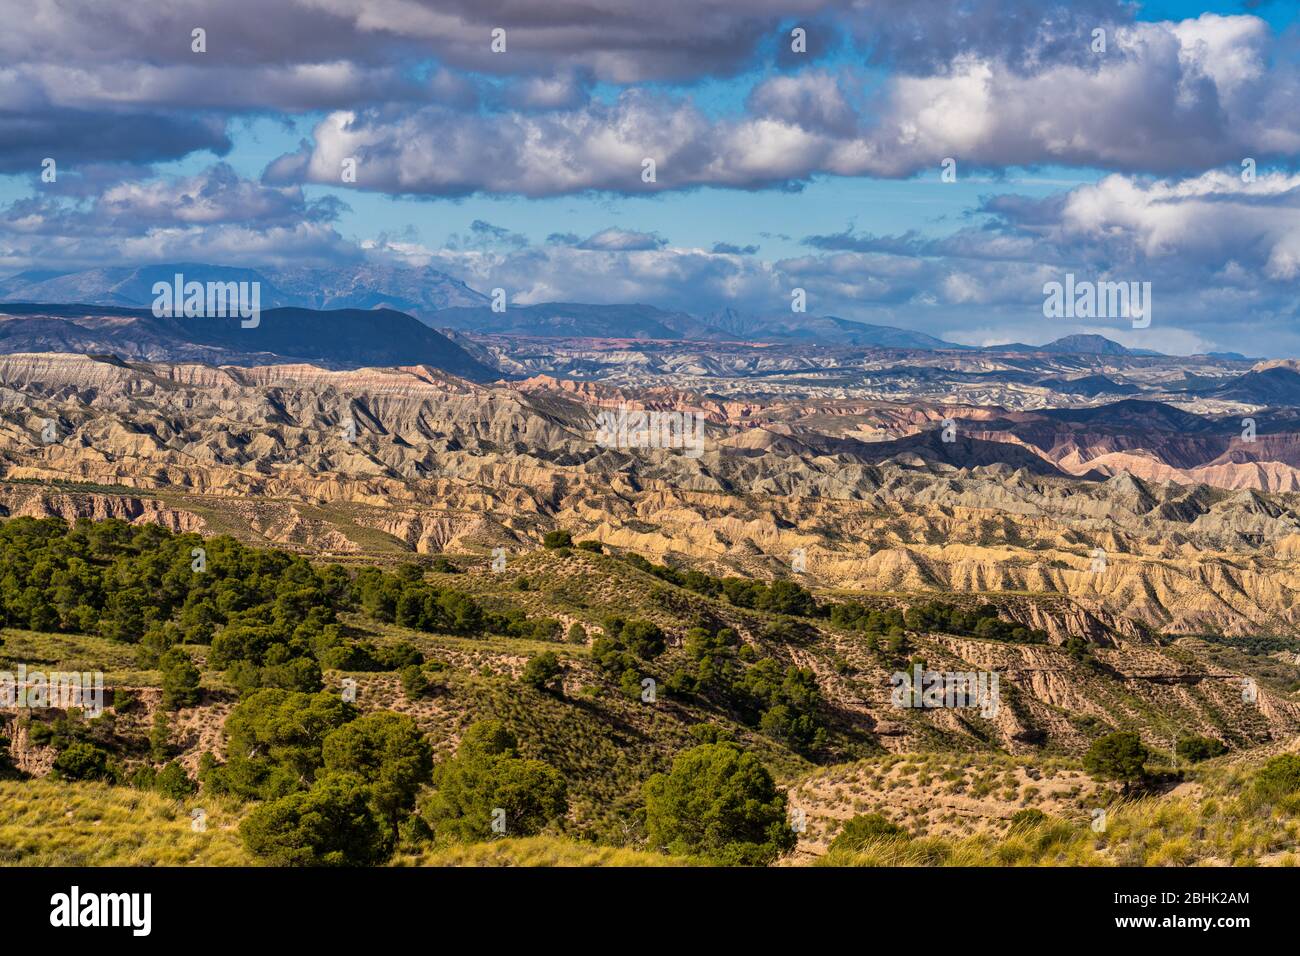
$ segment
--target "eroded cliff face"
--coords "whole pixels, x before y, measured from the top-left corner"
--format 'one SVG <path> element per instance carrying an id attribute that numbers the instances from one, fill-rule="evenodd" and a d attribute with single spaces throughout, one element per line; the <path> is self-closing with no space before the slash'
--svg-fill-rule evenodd
<path id="1" fill-rule="evenodd" d="M 933 445 L 950 460 L 931 458 L 926 444 L 904 453 L 889 442 L 860 440 L 866 416 L 895 435 L 928 427 L 953 409 L 834 403 L 801 413 L 797 402 L 713 399 L 670 388 L 643 391 L 544 378 L 486 388 L 422 367 L 333 372 L 303 365 L 242 368 L 134 363 L 58 354 L 0 356 L 0 506 L 9 513 L 154 521 L 182 531 L 224 532 L 322 554 L 472 551 L 528 546 L 555 526 L 658 560 L 682 559 L 718 573 L 787 574 L 799 554 L 811 585 L 852 590 L 1022 593 L 1063 599 L 1050 615 L 1042 601 L 1026 603 L 1024 621 L 1061 639 L 1137 633 L 1138 625 L 1175 633 L 1249 634 L 1300 629 L 1300 495 L 1145 481 L 1125 471 L 1107 480 L 1083 480 L 991 459 L 1006 442 Z M 705 445 L 697 458 L 676 449 L 606 448 L 595 442 L 595 415 L 622 403 L 704 415 Z"/>
<path id="2" fill-rule="evenodd" d="M 101 494 L 71 493 L 50 487 L 8 485 L 0 488 L 0 506 L 8 516 L 58 517 L 70 523 L 83 519 L 98 521 L 112 518 L 135 524 L 157 524 L 176 532 L 203 532 L 208 526 L 202 518 L 191 512 L 167 507 L 156 498 Z"/>

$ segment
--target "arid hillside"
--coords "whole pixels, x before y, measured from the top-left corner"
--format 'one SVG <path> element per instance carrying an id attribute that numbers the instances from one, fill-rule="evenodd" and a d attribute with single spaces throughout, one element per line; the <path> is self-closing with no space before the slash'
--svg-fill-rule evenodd
<path id="1" fill-rule="evenodd" d="M 670 387 L 643 389 L 541 378 L 483 387 L 425 367 L 331 371 L 303 365 L 246 368 L 134 363 L 69 354 L 0 356 L 0 505 L 13 515 L 111 516 L 238 536 L 324 554 L 387 556 L 526 548 L 560 525 L 613 547 L 715 570 L 769 576 L 795 569 L 813 586 L 864 591 L 1015 592 L 1062 596 L 1091 613 L 1165 633 L 1240 635 L 1295 633 L 1300 551 L 1300 495 L 1191 482 L 1181 472 L 1150 481 L 1124 469 L 1106 476 L 1118 453 L 1092 439 L 1043 457 L 1048 442 L 1024 418 L 986 409 L 856 402 L 806 404 L 768 396 L 740 399 Z M 626 447 L 598 441 L 599 419 L 629 408 L 699 416 L 699 449 Z M 1123 408 L 1131 434 L 1150 413 L 1144 405 Z"/>
<path id="2" fill-rule="evenodd" d="M 767 766 L 788 795 L 799 842 L 781 863 L 854 862 L 827 850 L 848 819 L 878 813 L 919 839 L 906 850 L 929 855 L 913 862 L 983 862 L 1000 840 L 1011 853 L 1026 809 L 1037 810 L 1056 841 L 1014 851 L 1041 861 L 1126 862 L 1159 852 L 1210 856 L 1257 851 L 1216 831 L 1196 847 L 1160 848 L 1134 832 L 1144 813 L 1193 813 L 1206 788 L 1174 747 L 1189 736 L 1221 741 L 1241 768 L 1294 748 L 1300 736 L 1300 670 L 1294 656 L 1242 651 L 1198 640 L 1160 641 L 1058 596 L 975 594 L 959 602 L 968 609 L 989 608 L 1008 626 L 1037 628 L 1039 644 L 907 627 L 890 641 L 824 612 L 843 601 L 882 611 L 904 611 L 933 599 L 928 594 L 819 592 L 820 614 L 794 616 L 748 608 L 674 584 L 629 557 L 561 546 L 513 553 L 503 569 L 472 555 L 454 554 L 421 577 L 434 588 L 454 588 L 494 613 L 534 624 L 528 636 L 458 635 L 377 622 L 358 607 L 339 618 L 348 639 L 374 650 L 420 654 L 427 682 L 414 691 L 408 674 L 346 664 L 322 668 L 324 692 L 335 697 L 351 682 L 360 713 L 390 712 L 410 718 L 429 741 L 436 760 L 449 760 L 476 721 L 499 720 L 517 736 L 522 754 L 556 768 L 567 784 L 566 839 L 582 842 L 497 847 L 496 862 L 582 860 L 633 866 L 644 840 L 635 817 L 646 781 L 703 738 L 733 739 Z M 0 804 L 41 826 L 10 845 L 7 862 L 252 862 L 234 832 L 249 807 L 208 788 L 170 806 L 139 794 L 133 804 L 152 823 L 135 826 L 118 789 L 59 782 L 64 711 L 23 714 L 5 723 L 8 768 L 27 782 L 0 784 Z M 167 676 L 147 659 L 150 637 L 139 647 L 93 635 L 37 632 L 12 627 L 1 630 L 0 667 L 104 671 L 108 707 L 87 733 L 133 779 L 163 752 L 190 777 L 207 782 L 205 761 L 230 762 L 231 717 L 242 697 L 217 641 L 182 645 L 201 682 L 192 701 L 167 706 Z M 998 674 L 1000 702 L 993 714 L 974 708 L 900 708 L 891 687 L 919 661 L 929 670 Z M 1151 754 L 1151 788 L 1140 805 L 1127 806 L 1116 787 L 1085 774 L 1079 760 L 1097 738 L 1119 729 L 1136 732 Z M 785 736 L 750 709 L 764 668 L 778 675 L 797 668 L 815 689 L 808 713 L 821 729 L 814 740 Z M 636 661 L 632 684 L 601 648 L 616 616 L 660 629 L 663 649 Z M 727 655 L 740 670 L 731 691 L 682 681 L 701 666 L 700 633 L 735 634 Z M 412 844 L 398 862 L 470 862 L 476 849 L 440 842 L 435 849 Z M 1262 829 L 1256 836 L 1274 863 L 1295 846 L 1294 834 Z M 529 678 L 531 660 L 555 654 L 558 679 L 541 688 Z M 23 794 L 56 792 L 68 816 L 54 821 Z M 117 834 L 112 851 L 83 837 L 96 813 Z M 1114 838 L 1088 837 L 1099 807 L 1114 816 Z M 181 824 L 195 806 L 210 818 L 210 832 L 193 836 Z M 890 842 L 868 852 L 904 853 Z M 648 699 L 642 689 L 647 678 L 658 688 Z M 1203 778 L 1222 790 L 1222 773 Z"/>

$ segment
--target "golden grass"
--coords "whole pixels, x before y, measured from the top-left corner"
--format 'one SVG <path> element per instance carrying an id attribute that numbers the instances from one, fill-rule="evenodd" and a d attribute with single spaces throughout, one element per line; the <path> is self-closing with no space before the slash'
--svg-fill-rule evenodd
<path id="1" fill-rule="evenodd" d="M 237 831 L 240 807 L 236 804 L 202 796 L 184 804 L 152 793 L 98 783 L 73 783 L 50 780 L 0 781 L 0 866 L 228 866 L 257 865 L 258 860 L 245 851 Z M 589 843 L 553 835 L 491 841 L 486 843 L 431 846 L 398 854 L 391 862 L 396 866 L 560 866 L 565 867 L 698 865 L 690 859 Z M 198 833 L 191 829 L 190 803 L 207 811 L 206 830 Z"/>
<path id="2" fill-rule="evenodd" d="M 137 647 L 92 635 L 46 633 L 6 628 L 0 630 L 0 663 L 12 671 L 19 664 L 26 664 L 29 670 L 90 671 L 104 671 L 106 685 L 145 686 L 158 683 L 160 676 L 157 671 L 145 671 L 137 668 Z"/>
<path id="3" fill-rule="evenodd" d="M 238 817 L 233 805 L 206 796 L 182 803 L 151 793 L 99 783 L 75 783 L 39 779 L 0 782 L 0 866 L 222 866 L 253 865 L 256 861 L 245 852 L 237 832 Z M 205 832 L 192 831 L 190 812 L 198 806 L 207 812 Z"/>
<path id="4" fill-rule="evenodd" d="M 397 866 L 464 866 L 487 867 L 512 866 L 543 867 L 628 867 L 687 866 L 700 865 L 692 859 L 630 849 L 610 847 L 553 836 L 536 836 L 523 838 L 505 838 L 485 843 L 455 844 L 424 848 L 422 852 L 399 854 L 391 864 Z"/>

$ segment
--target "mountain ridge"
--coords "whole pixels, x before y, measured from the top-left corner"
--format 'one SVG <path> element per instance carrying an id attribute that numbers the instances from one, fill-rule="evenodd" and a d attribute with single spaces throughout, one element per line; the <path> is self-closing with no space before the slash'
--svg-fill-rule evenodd
<path id="1" fill-rule="evenodd" d="M 560 301 L 492 308 L 488 297 L 433 267 L 398 267 L 366 262 L 337 268 L 293 267 L 253 269 L 182 261 L 134 267 L 111 267 L 78 271 L 29 270 L 0 279 L 0 301 L 63 304 L 71 302 L 132 308 L 151 307 L 155 281 L 170 284 L 178 274 L 187 281 L 260 282 L 263 308 L 360 309 L 389 308 L 406 313 L 431 328 L 451 328 L 461 332 L 538 337 L 580 337 L 620 339 L 714 341 L 741 340 L 873 347 L 883 349 L 979 352 L 977 347 L 954 343 L 924 332 L 827 315 L 795 314 L 746 314 L 730 308 L 703 317 L 639 303 L 600 304 Z M 1099 335 L 1068 335 L 1039 346 L 1016 343 L 983 347 L 986 352 L 1052 352 L 1064 354 L 1158 355 L 1148 350 L 1131 350 Z"/>
<path id="2" fill-rule="evenodd" d="M 474 381 L 488 381 L 501 377 L 500 371 L 474 357 L 445 336 L 404 313 L 389 309 L 314 310 L 297 308 L 275 308 L 262 311 L 257 326 L 245 328 L 237 318 L 158 317 L 148 310 L 120 307 L 15 303 L 0 305 L 0 348 L 9 353 L 72 352 L 87 354 L 112 354 L 131 359 L 262 365 L 296 361 L 343 367 L 429 365 Z"/>
<path id="3" fill-rule="evenodd" d="M 131 267 L 115 267 L 60 273 L 26 272 L 0 280 L 0 301 L 44 303 L 78 303 L 144 308 L 152 306 L 154 282 L 172 283 L 177 274 L 189 282 L 231 281 L 260 282 L 262 308 L 290 307 L 320 309 L 353 309 L 390 308 L 410 314 L 429 314 L 447 306 L 479 304 L 488 300 L 461 282 L 433 268 L 400 268 L 369 264 L 343 269 L 297 267 L 256 269 L 187 262 Z"/>

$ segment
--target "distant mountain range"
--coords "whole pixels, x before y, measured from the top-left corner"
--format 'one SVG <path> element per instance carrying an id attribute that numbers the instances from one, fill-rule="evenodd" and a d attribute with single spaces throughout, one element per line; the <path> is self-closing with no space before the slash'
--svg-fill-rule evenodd
<path id="1" fill-rule="evenodd" d="M 791 342 L 926 350 L 967 348 L 921 333 L 891 327 L 871 325 L 833 317 L 798 315 L 741 319 L 733 312 L 725 325 L 680 312 L 672 312 L 645 305 L 598 305 L 575 303 L 548 303 L 526 306 L 512 306 L 503 312 L 493 312 L 489 306 L 450 308 L 435 313 L 430 320 L 434 326 L 468 332 L 522 336 L 717 341 Z"/>
<path id="2" fill-rule="evenodd" d="M 411 315 L 432 329 L 446 328 L 471 333 L 522 336 L 724 341 L 786 342 L 909 350 L 979 350 L 920 332 L 835 317 L 800 314 L 745 315 L 730 309 L 702 317 L 640 304 L 602 305 L 560 302 L 508 307 L 502 312 L 493 311 L 488 298 L 462 282 L 435 269 L 385 266 L 367 263 L 333 268 L 279 268 L 249 269 L 198 263 L 176 263 L 136 267 L 103 268 L 76 272 L 28 271 L 0 280 L 0 302 L 78 304 L 149 309 L 155 282 L 171 283 L 178 273 L 188 282 L 260 282 L 262 308 L 350 310 L 390 309 Z M 1069 335 L 1040 346 L 1016 343 L 984 347 L 984 351 L 1002 353 L 1042 352 L 1123 356 L 1160 355 L 1150 350 L 1132 350 L 1099 335 Z"/>
<path id="3" fill-rule="evenodd" d="M 438 327 L 473 333 L 526 336 L 682 340 L 718 340 L 731 337 L 686 313 L 670 312 L 646 305 L 598 305 L 575 303 L 546 303 L 526 306 L 509 306 L 505 311 L 497 312 L 486 306 L 445 308 L 430 316 L 430 322 Z"/>
<path id="4" fill-rule="evenodd" d="M 821 342 L 843 345 L 883 348 L 931 350 L 950 349 L 966 350 L 971 347 L 954 344 L 923 333 L 886 326 L 873 325 L 831 316 L 822 317 L 792 314 L 767 320 L 756 327 L 760 337 L 771 340 L 814 343 Z"/>
<path id="5" fill-rule="evenodd" d="M 984 351 L 1001 352 L 1037 352 L 1123 356 L 1159 356 L 1163 353 L 1146 349 L 1130 349 L 1101 335 L 1091 334 L 1071 334 L 1039 346 L 1016 343 L 986 346 Z"/>
<path id="6" fill-rule="evenodd" d="M 188 362 L 235 365 L 258 365 L 303 362 L 330 368 L 427 365 L 477 382 L 500 379 L 501 372 L 477 359 L 447 337 L 403 313 L 389 309 L 344 309 L 320 311 L 297 308 L 278 308 L 262 311 L 258 326 L 244 329 L 236 318 L 157 318 L 148 310 L 98 306 L 0 305 L 0 351 L 11 353 L 56 351 L 89 354 L 109 354 L 130 360 Z"/>
<path id="7" fill-rule="evenodd" d="M 149 308 L 154 300 L 153 287 L 156 282 L 171 283 L 178 273 L 188 281 L 258 281 L 261 285 L 261 307 L 268 309 L 282 307 L 318 309 L 391 309 L 422 317 L 448 307 L 484 304 L 489 300 L 459 281 L 432 268 L 399 268 L 368 264 L 339 268 L 248 269 L 196 263 L 174 263 L 131 268 L 104 268 L 72 273 L 24 272 L 0 281 L 0 302 L 69 303 Z"/>

